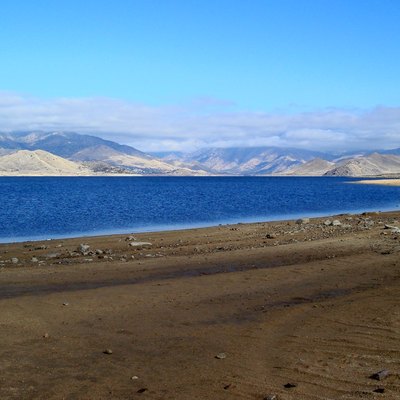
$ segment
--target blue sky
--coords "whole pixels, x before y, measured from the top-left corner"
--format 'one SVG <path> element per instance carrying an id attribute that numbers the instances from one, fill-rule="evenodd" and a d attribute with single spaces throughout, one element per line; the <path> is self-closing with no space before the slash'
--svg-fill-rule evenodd
<path id="1" fill-rule="evenodd" d="M 85 102 L 85 107 L 100 108 L 107 102 L 114 109 L 115 135 L 135 144 L 141 140 L 149 145 L 157 139 L 158 124 L 151 127 L 151 121 L 158 117 L 160 126 L 169 127 L 160 137 L 166 142 L 180 138 L 173 122 L 182 123 L 184 118 L 188 131 L 186 139 L 194 146 L 201 146 L 187 121 L 191 118 L 217 118 L 220 113 L 231 113 L 232 121 L 243 115 L 257 117 L 261 113 L 275 117 L 283 114 L 300 115 L 305 112 L 326 115 L 326 110 L 354 110 L 354 119 L 383 107 L 398 108 L 400 93 L 400 2 L 396 0 L 260 0 L 238 1 L 106 0 L 67 1 L 55 0 L 2 0 L 0 17 L 0 93 L 0 104 L 7 105 L 10 98 L 22 102 L 20 121 L 15 108 L 14 125 L 0 117 L 0 130 L 23 126 L 50 128 L 49 120 L 55 120 L 60 128 L 78 128 L 102 132 L 105 124 L 92 116 L 92 126 L 82 120 L 76 125 L 71 124 L 66 116 L 70 103 Z M 133 106 L 136 110 L 130 127 L 119 125 L 124 110 L 132 111 Z M 140 138 L 134 124 L 147 118 L 149 136 Z M 240 143 L 240 137 L 253 137 L 255 132 L 234 134 L 229 143 Z M 271 127 L 266 123 L 264 136 L 268 145 Z M 60 118 L 60 99 L 69 104 Z M 218 135 L 219 129 L 207 126 L 209 136 Z M 331 126 L 321 125 L 318 129 L 336 131 L 335 122 Z M 34 110 L 30 120 L 26 110 L 30 107 Z M 39 108 L 45 115 L 41 124 Z M 107 131 L 113 131 L 112 126 L 107 124 Z"/>

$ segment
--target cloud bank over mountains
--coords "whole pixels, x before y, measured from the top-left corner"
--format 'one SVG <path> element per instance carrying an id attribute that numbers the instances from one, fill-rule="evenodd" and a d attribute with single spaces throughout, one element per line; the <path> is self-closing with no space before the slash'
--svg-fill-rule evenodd
<path id="1" fill-rule="evenodd" d="M 0 93 L 0 131 L 31 130 L 64 130 L 95 134 L 105 138 L 131 145 L 145 151 L 178 150 L 188 151 L 204 147 L 263 146 L 293 147 L 324 151 L 341 151 L 363 149 L 388 149 L 400 146 L 400 107 L 390 107 L 380 106 L 369 110 L 333 108 L 303 112 L 271 112 L 239 111 L 231 103 L 212 99 L 200 99 L 184 105 L 168 106 L 151 106 L 110 98 L 59 98 L 45 99 L 10 93 Z"/>

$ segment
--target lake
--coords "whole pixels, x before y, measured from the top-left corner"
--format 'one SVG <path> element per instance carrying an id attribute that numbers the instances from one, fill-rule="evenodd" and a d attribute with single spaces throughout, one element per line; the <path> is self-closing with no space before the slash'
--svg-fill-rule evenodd
<path id="1" fill-rule="evenodd" d="M 0 242 L 119 233 L 125 233 L 207 226 L 230 223 L 264 221 L 352 212 L 396 210 L 400 204 L 400 187 L 372 185 L 355 185 L 350 183 L 355 178 L 329 177 L 0 177 Z"/>

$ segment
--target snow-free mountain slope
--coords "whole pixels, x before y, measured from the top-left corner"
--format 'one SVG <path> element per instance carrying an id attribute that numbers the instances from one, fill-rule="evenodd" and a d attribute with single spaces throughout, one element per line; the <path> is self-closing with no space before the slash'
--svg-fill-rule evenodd
<path id="1" fill-rule="evenodd" d="M 325 175 L 334 176 L 368 176 L 400 173 L 400 156 L 392 155 L 391 154 L 385 155 L 376 153 L 363 157 L 359 157 L 348 161 L 326 172 Z"/>
<path id="2" fill-rule="evenodd" d="M 0 157 L 0 175 L 7 176 L 21 176 L 25 175 L 30 176 L 34 175 L 41 176 L 65 176 L 88 175 L 93 174 L 91 170 L 81 165 L 74 162 L 55 155 L 45 151 L 39 150 L 32 151 L 24 150 L 19 150 L 19 151 L 6 155 Z"/>

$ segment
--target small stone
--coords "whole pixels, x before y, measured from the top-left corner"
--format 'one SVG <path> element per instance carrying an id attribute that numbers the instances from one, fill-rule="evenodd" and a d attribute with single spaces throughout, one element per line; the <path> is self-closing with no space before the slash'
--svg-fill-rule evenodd
<path id="1" fill-rule="evenodd" d="M 48 259 L 54 259 L 60 257 L 60 253 L 54 252 L 46 254 L 45 258 L 46 257 Z"/>
<path id="2" fill-rule="evenodd" d="M 136 376 L 132 376 L 131 379 L 132 380 L 138 380 L 139 378 L 139 377 L 135 375 Z"/>
<path id="3" fill-rule="evenodd" d="M 383 388 L 378 388 L 373 391 L 375 393 L 379 393 L 383 394 L 385 391 L 385 389 Z"/>
<path id="4" fill-rule="evenodd" d="M 146 388 L 142 388 L 138 390 L 137 393 L 143 393 L 149 390 Z"/>
<path id="5" fill-rule="evenodd" d="M 283 386 L 287 389 L 298 387 L 297 386 L 297 384 L 293 383 L 288 383 Z"/>
<path id="6" fill-rule="evenodd" d="M 32 257 L 31 260 L 32 263 L 37 263 L 39 261 L 37 257 Z"/>
<path id="7" fill-rule="evenodd" d="M 216 355 L 215 358 L 218 359 L 225 359 L 226 357 L 226 353 L 220 353 Z"/>
<path id="8" fill-rule="evenodd" d="M 267 395 L 266 398 L 265 396 L 263 400 L 277 400 L 277 396 L 273 394 L 269 394 L 271 395 Z"/>
<path id="9" fill-rule="evenodd" d="M 324 225 L 326 226 L 330 226 L 332 223 L 332 221 L 328 219 L 324 221 Z"/>
<path id="10" fill-rule="evenodd" d="M 136 239 L 137 238 L 133 236 L 129 236 L 125 238 L 125 241 L 135 241 Z"/>
<path id="11" fill-rule="evenodd" d="M 272 234 L 266 234 L 266 238 L 271 239 L 275 239 L 276 237 L 276 235 Z"/>
<path id="12" fill-rule="evenodd" d="M 16 257 L 12 257 L 11 260 L 11 261 L 13 264 L 17 264 L 19 261 L 20 260 Z"/>
<path id="13" fill-rule="evenodd" d="M 128 244 L 132 247 L 147 247 L 152 246 L 152 243 L 148 242 L 131 242 Z"/>
<path id="14" fill-rule="evenodd" d="M 333 226 L 340 226 L 343 224 L 338 220 L 333 220 L 331 224 Z"/>
<path id="15" fill-rule="evenodd" d="M 296 224 L 307 224 L 311 221 L 310 220 L 309 218 L 302 218 L 297 220 L 296 219 Z"/>
<path id="16" fill-rule="evenodd" d="M 100 249 L 96 249 L 95 252 L 96 255 L 102 255 L 103 253 L 104 252 Z"/>
<path id="17" fill-rule="evenodd" d="M 109 355 L 113 354 L 113 351 L 111 349 L 107 349 L 103 351 L 103 354 Z"/>
<path id="18" fill-rule="evenodd" d="M 384 369 L 385 370 L 381 370 L 375 373 L 370 376 L 371 379 L 379 380 L 379 381 L 384 379 L 387 378 L 390 373 L 388 370 Z"/>
<path id="19" fill-rule="evenodd" d="M 43 338 L 49 338 L 49 334 L 47 333 L 46 332 L 43 336 Z"/>
<path id="20" fill-rule="evenodd" d="M 82 255 L 87 255 L 89 251 L 90 247 L 89 245 L 85 244 L 84 245 L 83 243 L 79 245 L 78 250 Z"/>
<path id="21" fill-rule="evenodd" d="M 70 304 L 68 302 L 64 302 L 63 305 L 64 306 L 68 306 Z"/>

